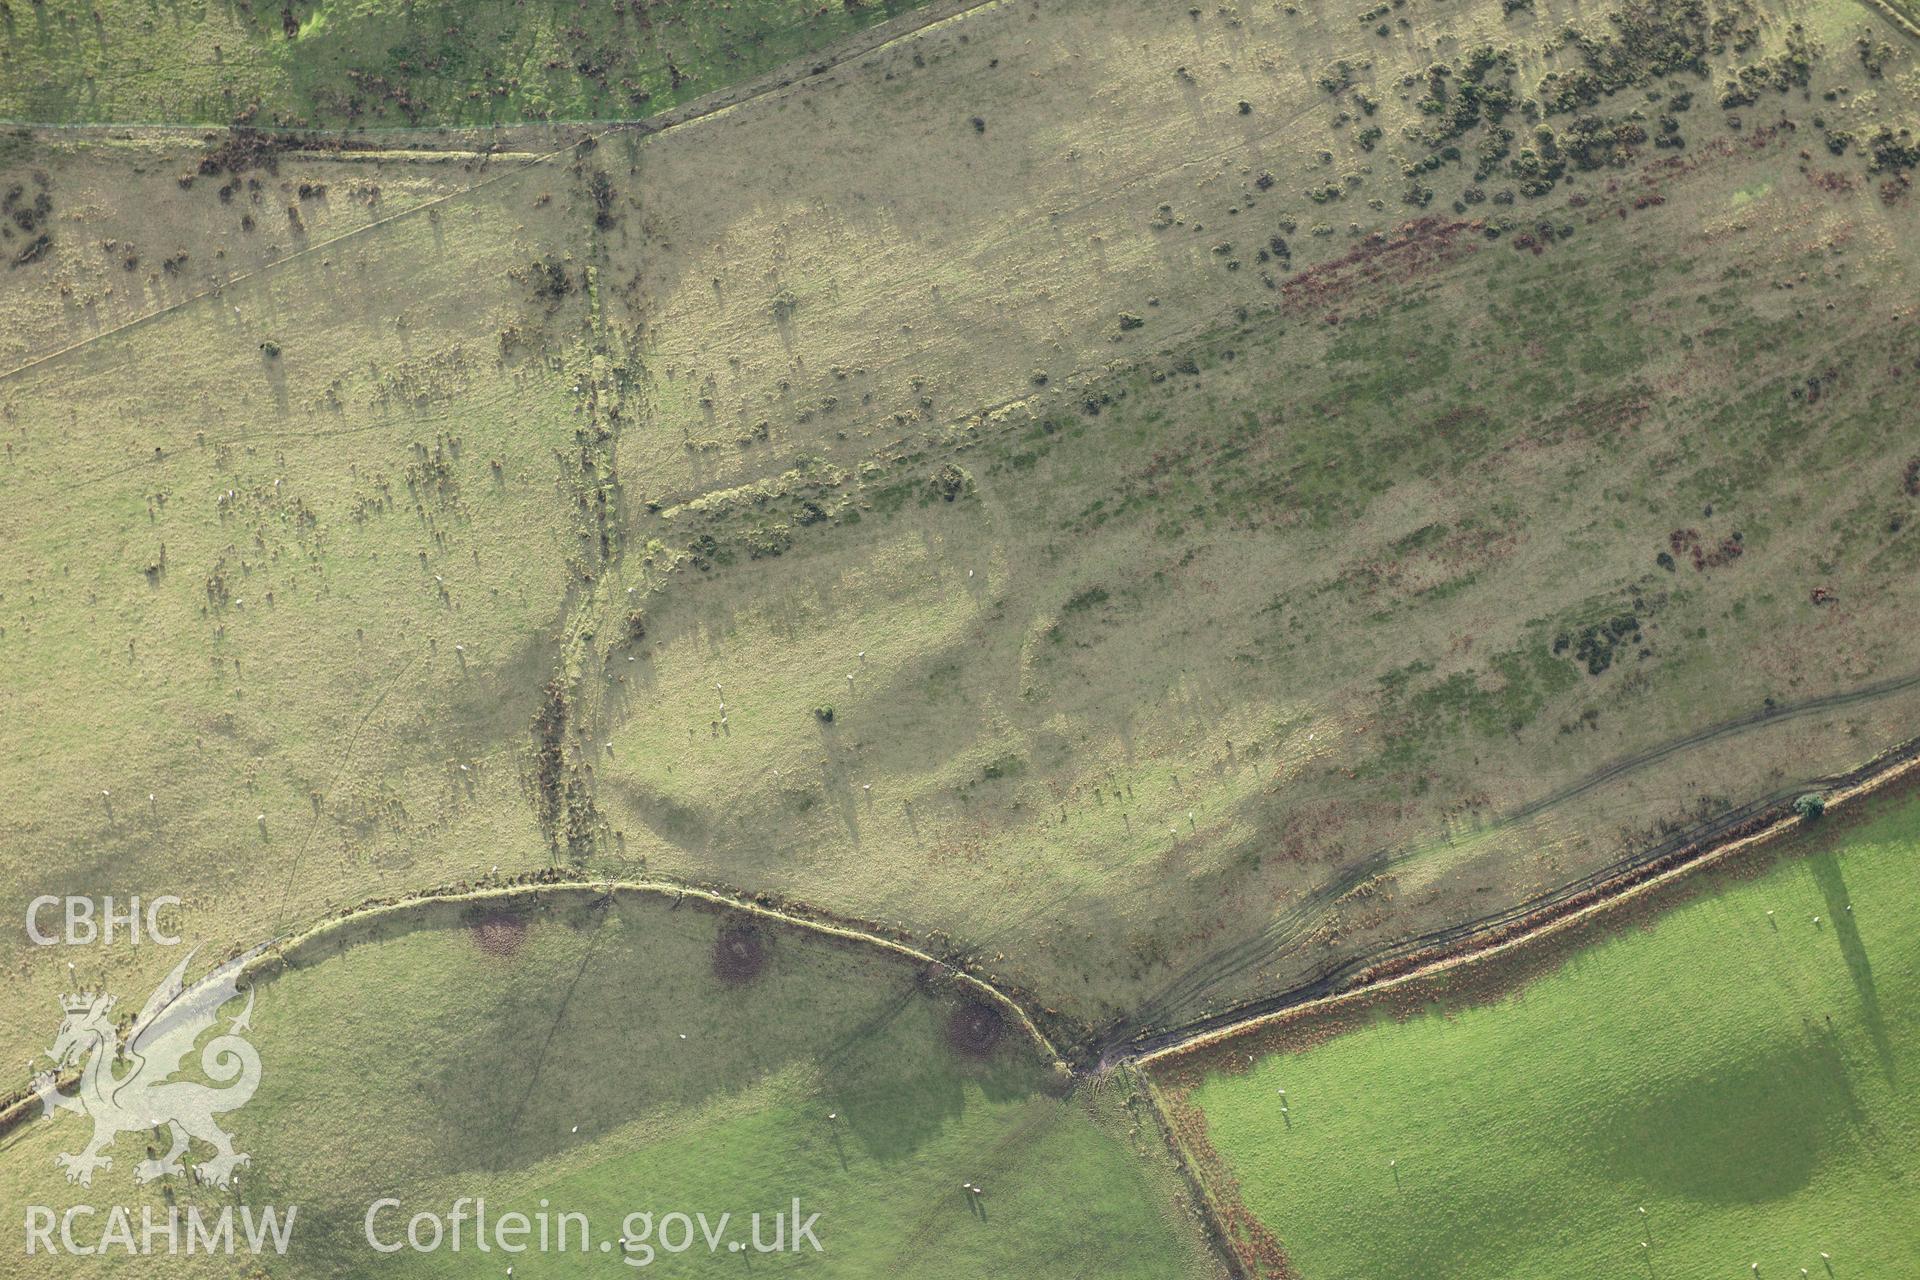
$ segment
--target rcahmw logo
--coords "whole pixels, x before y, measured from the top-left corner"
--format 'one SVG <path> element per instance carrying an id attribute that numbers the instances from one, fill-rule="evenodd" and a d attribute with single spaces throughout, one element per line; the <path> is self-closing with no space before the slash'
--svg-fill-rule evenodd
<path id="1" fill-rule="evenodd" d="M 151 995 L 123 1041 L 110 1015 L 115 1000 L 104 994 L 82 993 L 62 997 L 63 1020 L 48 1055 L 53 1066 L 36 1074 L 34 1087 L 47 1119 L 71 1111 L 93 1119 L 93 1134 L 80 1151 L 54 1157 L 71 1184 L 90 1185 L 96 1171 L 112 1168 L 113 1157 L 104 1153 L 121 1133 L 144 1135 L 163 1128 L 171 1134 L 170 1150 L 137 1163 L 132 1176 L 142 1183 L 191 1170 L 201 1182 L 222 1187 L 238 1185 L 238 1168 L 251 1162 L 214 1119 L 245 1104 L 256 1092 L 262 1071 L 259 1056 L 246 1039 L 254 998 L 199 1050 L 198 1068 L 215 1086 L 189 1080 L 169 1081 L 234 998 L 245 966 L 265 948 L 259 947 L 224 962 L 189 987 L 184 981 L 191 953 Z M 27 1205 L 24 1220 L 26 1254 L 105 1255 L 286 1253 L 299 1207 L 224 1205 L 216 1212 L 196 1206 L 104 1207 Z M 213 1149 L 211 1156 L 197 1159 L 195 1140 Z M 77 1086 L 71 1094 L 60 1087 L 70 1080 Z"/>
<path id="2" fill-rule="evenodd" d="M 195 1139 L 213 1148 L 213 1154 L 194 1163 L 193 1174 L 202 1182 L 227 1187 L 250 1157 L 238 1151 L 214 1117 L 240 1108 L 253 1096 L 261 1076 L 260 1056 L 242 1035 L 249 1027 L 254 995 L 249 991 L 244 1009 L 199 1052 L 199 1069 L 220 1088 L 195 1081 L 168 1081 L 207 1031 L 214 1028 L 222 1008 L 234 998 L 243 968 L 264 946 L 224 962 L 191 986 L 184 983 L 191 953 L 152 994 L 122 1040 L 111 1015 L 114 997 L 91 992 L 62 997 L 64 1017 L 48 1055 L 53 1066 L 36 1074 L 34 1088 L 47 1118 L 68 1110 L 93 1119 L 93 1135 L 80 1151 L 54 1157 L 70 1182 L 90 1186 L 96 1170 L 112 1168 L 113 1157 L 104 1154 L 120 1133 L 146 1134 L 163 1127 L 171 1132 L 171 1148 L 163 1155 L 136 1164 L 133 1176 L 142 1183 L 185 1172 L 182 1162 Z M 77 1068 L 76 1091 L 67 1094 L 59 1086 Z"/>
<path id="3" fill-rule="evenodd" d="M 30 1256 L 41 1253 L 83 1256 L 121 1252 L 134 1256 L 162 1254 L 205 1254 L 230 1255 L 242 1249 L 253 1254 L 287 1252 L 298 1206 L 289 1206 L 283 1213 L 272 1205 L 256 1211 L 251 1205 L 238 1207 L 240 1234 L 235 1234 L 236 1206 L 222 1206 L 217 1214 L 194 1206 L 169 1206 L 158 1214 L 152 1205 L 142 1206 L 137 1227 L 131 1209 L 115 1205 L 103 1211 L 81 1204 L 58 1212 L 51 1207 L 33 1205 L 26 1208 L 26 1253 Z"/>
<path id="4" fill-rule="evenodd" d="M 35 946 L 113 944 L 119 929 L 131 945 L 139 945 L 145 939 L 164 946 L 178 945 L 181 937 L 166 930 L 162 913 L 181 904 L 180 897 L 160 896 L 143 903 L 138 895 L 129 899 L 123 909 L 116 910 L 115 899 L 109 894 L 96 903 L 91 897 L 43 895 L 30 901 L 26 916 L 26 932 Z"/>

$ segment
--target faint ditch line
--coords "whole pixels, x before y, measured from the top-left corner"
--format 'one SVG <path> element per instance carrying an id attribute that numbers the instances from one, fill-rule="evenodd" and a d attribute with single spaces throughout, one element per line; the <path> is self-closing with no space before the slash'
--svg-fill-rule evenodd
<path id="1" fill-rule="evenodd" d="M 1319 917 L 1316 913 L 1364 881 L 1391 871 L 1415 856 L 1403 848 L 1380 849 L 1313 891 L 1256 934 L 1199 961 L 1139 1006 L 1129 1020 L 1098 1038 L 1103 1054 L 1126 1053 L 1128 1045 L 1151 1045 L 1163 1036 L 1190 1031 L 1259 1003 L 1278 1006 L 1326 993 L 1346 976 L 1372 969 L 1396 956 L 1452 946 L 1475 934 L 1508 925 L 1689 848 L 1711 846 L 1731 828 L 1756 819 L 1767 808 L 1794 794 L 1835 780 L 1806 781 L 1758 798 L 1533 899 L 1476 920 L 1449 926 L 1352 958 L 1275 995 L 1243 1001 L 1218 1014 L 1192 1018 L 1158 1035 L 1146 1034 L 1151 1023 L 1248 970 L 1276 959 Z M 1498 819 L 1488 830 L 1496 830 L 1536 816 L 1599 785 L 1692 747 L 1731 737 L 1751 729 L 1839 709 L 1920 687 L 1920 672 L 1743 715 L 1634 754 Z M 1916 744 L 1907 744 L 1875 758 L 1881 761 Z M 1843 780 L 1857 776 L 1858 770 L 1839 776 Z"/>
<path id="2" fill-rule="evenodd" d="M 535 1059 L 533 1070 L 526 1087 L 507 1122 L 507 1134 L 512 1135 L 518 1132 L 520 1121 L 527 1105 L 534 1095 L 554 1041 L 565 1021 L 573 999 L 606 933 L 607 917 L 605 907 L 611 903 L 597 900 L 595 905 L 600 908 L 596 924 L 577 969 L 558 1003 L 553 1021 Z"/>
<path id="3" fill-rule="evenodd" d="M 1003 0 L 946 0 L 866 29 L 810 57 L 795 59 L 761 76 L 701 97 L 654 117 L 561 123 L 553 127 L 586 129 L 585 136 L 455 190 L 308 246 L 249 271 L 232 276 L 223 283 L 0 372 L 2 382 L 188 306 L 218 295 L 231 286 L 250 281 L 320 250 L 473 193 L 496 182 L 573 152 L 582 142 L 595 141 L 617 132 L 632 131 L 644 137 L 656 136 L 830 73 L 849 62 L 937 24 L 978 9 L 1000 4 Z M 127 127 L 109 125 L 77 126 L 73 129 Z"/>
<path id="4" fill-rule="evenodd" d="M 408 416 L 403 419 L 388 417 L 356 426 L 329 428 L 269 428 L 257 430 L 241 429 L 237 434 L 216 438 L 210 436 L 204 444 L 211 447 L 252 444 L 272 440 L 297 440 L 307 442 L 345 438 L 376 432 L 393 432 L 400 429 L 416 432 L 450 423 L 460 424 L 471 421 L 473 410 L 447 409 Z M 173 461 L 174 454 L 157 459 L 151 456 L 139 457 L 107 470 L 95 472 L 58 486 L 61 493 L 73 493 L 133 472 Z M 484 407 L 490 410 L 495 402 L 490 400 Z"/>
<path id="5" fill-rule="evenodd" d="M 1043 1138 L 1062 1118 L 1062 1111 L 1050 1104 L 1051 1100 L 1042 1096 L 1028 1100 L 1023 1114 L 1010 1131 L 972 1158 L 973 1163 L 997 1173 L 1002 1170 L 1011 1148 L 1029 1146 Z M 894 1253 L 895 1274 L 907 1274 L 912 1260 L 922 1255 L 928 1245 L 941 1230 L 949 1226 L 949 1202 L 942 1196 L 936 1196 L 916 1221 Z"/>
<path id="6" fill-rule="evenodd" d="M 1508 953 L 1552 937 L 1591 919 L 1744 852 L 1803 829 L 1806 821 L 1776 802 L 1768 816 L 1755 815 L 1723 839 L 1711 839 L 1678 853 L 1671 865 L 1650 874 L 1647 862 L 1626 869 L 1610 884 L 1595 885 L 1592 900 L 1571 907 L 1564 901 L 1545 905 L 1531 920 L 1520 916 L 1512 922 L 1517 930 L 1501 938 L 1472 933 L 1457 940 L 1456 949 L 1436 948 L 1424 961 L 1418 951 L 1402 957 L 1409 967 L 1340 990 L 1234 1016 L 1223 1014 L 1185 1032 L 1176 1031 L 1121 1053 L 1117 1060 L 1145 1070 L 1191 1052 L 1217 1045 L 1250 1030 L 1370 998 L 1438 973 Z M 1827 812 L 1864 800 L 1903 778 L 1920 775 L 1920 739 L 1896 749 L 1842 779 L 1825 797 Z"/>
<path id="7" fill-rule="evenodd" d="M 801 55 L 737 84 L 720 87 L 653 115 L 632 117 L 516 118 L 487 122 L 452 121 L 436 124 L 301 126 L 247 125 L 254 133 L 311 136 L 377 137 L 382 134 L 423 136 L 438 132 L 485 134 L 518 130 L 548 131 L 605 126 L 635 126 L 661 121 L 677 124 L 682 113 L 699 109 L 693 118 L 723 110 L 733 101 L 715 102 L 745 92 L 749 99 L 815 76 L 891 42 L 970 11 L 999 3 L 1003 0 L 944 0 L 935 4 L 926 4 L 846 35 L 809 55 Z M 228 122 L 42 121 L 0 117 L 0 127 L 81 132 L 130 131 L 200 134 L 235 127 Z M 793 32 L 806 25 L 805 20 L 759 33 L 756 42 Z M 272 66 L 268 60 L 257 60 L 244 70 Z"/>
<path id="8" fill-rule="evenodd" d="M 1179 1137 L 1160 1089 L 1149 1073 L 1129 1065 L 1123 1067 L 1135 1081 L 1136 1089 L 1199 1212 L 1210 1249 L 1233 1280 L 1254 1280 L 1226 1226 L 1230 1216 L 1221 1206 L 1214 1190 L 1200 1169 L 1200 1162 Z"/>
<path id="9" fill-rule="evenodd" d="M 325 804 L 331 797 L 354 754 L 354 747 L 369 721 L 380 709 L 398 682 L 414 664 L 417 658 L 408 658 L 402 663 L 359 719 L 347 741 L 300 845 L 296 851 L 275 917 L 276 928 L 284 920 L 287 901 L 297 880 L 299 866 L 319 824 Z"/>
<path id="10" fill-rule="evenodd" d="M 0 372 L 0 381 L 5 381 L 208 299 L 221 296 L 227 289 L 265 276 L 288 264 L 335 245 L 467 195 L 572 151 L 576 143 L 544 154 L 463 187 L 309 245 L 251 270 L 239 273 L 212 287 L 161 308 L 141 315 L 16 366 Z"/>

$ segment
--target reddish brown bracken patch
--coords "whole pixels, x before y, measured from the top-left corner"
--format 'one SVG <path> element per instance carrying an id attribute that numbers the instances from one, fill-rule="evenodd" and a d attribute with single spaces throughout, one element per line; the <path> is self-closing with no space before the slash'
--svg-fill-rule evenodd
<path id="1" fill-rule="evenodd" d="M 1669 545 L 1675 557 L 1690 557 L 1694 568 L 1698 571 L 1726 566 L 1740 557 L 1744 550 L 1741 535 L 1737 532 L 1722 540 L 1716 549 L 1708 547 L 1697 530 L 1687 528 L 1673 530 L 1669 536 Z"/>
<path id="2" fill-rule="evenodd" d="M 1000 1039 L 1003 1029 L 1003 1018 L 998 1009 L 986 1004 L 967 1002 L 955 1008 L 948 1019 L 947 1036 L 950 1047 L 957 1053 L 967 1057 L 982 1058 L 989 1056 Z"/>
<path id="3" fill-rule="evenodd" d="M 715 976 L 728 985 L 743 985 L 754 981 L 763 970 L 766 962 L 765 942 L 758 930 L 749 924 L 735 923 L 724 926 L 716 936 L 712 960 L 712 969 Z"/>
<path id="4" fill-rule="evenodd" d="M 1239 1183 L 1210 1141 L 1204 1112 L 1190 1102 L 1184 1090 L 1175 1090 L 1159 1097 L 1161 1113 L 1180 1159 L 1194 1179 L 1213 1217 L 1219 1243 L 1237 1259 L 1241 1273 L 1253 1280 L 1299 1280 L 1276 1234 L 1243 1203 Z"/>
<path id="5" fill-rule="evenodd" d="M 1460 236 L 1476 225 L 1429 216 L 1403 224 L 1392 235 L 1376 231 L 1340 257 L 1294 274 L 1282 286 L 1282 294 L 1291 305 L 1313 313 L 1365 290 L 1402 284 L 1475 252 L 1476 245 Z M 1324 317 L 1328 323 L 1339 323 L 1340 315 L 1332 310 Z"/>
<path id="6" fill-rule="evenodd" d="M 519 950 L 524 941 L 527 928 L 525 921 L 518 916 L 502 912 L 497 912 L 482 917 L 470 924 L 470 932 L 475 945 L 487 955 L 504 958 L 511 956 Z"/>

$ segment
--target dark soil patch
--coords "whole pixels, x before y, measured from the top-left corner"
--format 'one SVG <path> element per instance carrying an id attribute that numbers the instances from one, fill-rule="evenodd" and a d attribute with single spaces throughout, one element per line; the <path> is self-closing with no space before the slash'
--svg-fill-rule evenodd
<path id="1" fill-rule="evenodd" d="M 990 1055 L 1002 1036 L 1004 1025 L 1002 1014 L 996 1007 L 970 1001 L 955 1008 L 949 1016 L 947 1027 L 948 1044 L 956 1053 L 969 1058 L 984 1058 Z"/>
<path id="2" fill-rule="evenodd" d="M 758 978 L 766 964 L 766 944 L 759 931 L 749 924 L 728 924 L 720 930 L 714 944 L 712 967 L 715 976 L 728 985 L 744 985 Z"/>
<path id="3" fill-rule="evenodd" d="M 527 929 L 526 922 L 521 917 L 503 912 L 493 912 L 474 921 L 469 926 L 474 943 L 485 954 L 501 958 L 512 957 L 523 945 Z"/>

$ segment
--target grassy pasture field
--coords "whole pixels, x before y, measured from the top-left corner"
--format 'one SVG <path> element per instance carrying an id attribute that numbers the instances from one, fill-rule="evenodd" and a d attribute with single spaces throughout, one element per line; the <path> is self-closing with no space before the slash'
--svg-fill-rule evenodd
<path id="1" fill-rule="evenodd" d="M 295 967 L 257 981 L 253 1027 L 264 1070 L 256 1099 L 229 1119 L 237 1147 L 254 1157 L 237 1193 L 198 1187 L 182 1176 L 136 1189 L 130 1173 L 144 1135 L 122 1135 L 113 1168 L 96 1173 L 92 1194 L 134 1207 L 299 1204 L 292 1247 L 265 1265 L 274 1276 L 502 1274 L 510 1262 L 517 1276 L 740 1274 L 744 1259 L 698 1247 L 631 1272 L 599 1249 L 634 1211 L 735 1214 L 725 1239 L 750 1240 L 749 1215 L 787 1208 L 794 1196 L 815 1213 L 822 1250 L 745 1258 L 752 1275 L 915 1276 L 1115 1275 L 1155 1280 L 1212 1273 L 1155 1127 L 1138 1122 L 1121 1087 L 1069 1090 L 1011 1023 L 981 1033 L 958 1021 L 973 1007 L 892 959 L 768 924 L 742 935 L 733 918 L 667 900 L 568 893 L 484 907 L 437 903 L 324 936 L 294 952 Z M 383 1243 L 420 1210 L 445 1215 L 456 1196 L 485 1196 L 492 1216 L 541 1207 L 586 1214 L 595 1234 L 586 1252 L 476 1256 L 469 1224 L 463 1252 L 375 1254 L 362 1238 L 366 1207 L 386 1194 L 403 1198 L 406 1211 L 377 1220 Z M 8 1134 L 0 1174 L 8 1203 L 66 1204 L 73 1196 L 51 1159 L 83 1139 L 84 1119 L 34 1120 Z M 7 1274 L 62 1274 L 75 1260 L 12 1257 Z M 141 1273 L 142 1260 L 104 1256 L 103 1270 Z M 984 1212 L 970 1206 L 963 1180 L 982 1186 Z M 167 1274 L 194 1275 L 196 1259 L 177 1258 Z M 204 1274 L 233 1274 L 233 1260 L 220 1258 Z"/>
<path id="2" fill-rule="evenodd" d="M 1396 0 L 1376 6 L 1001 0 L 881 42 L 910 4 L 296 2 L 273 8 L 0 0 L 0 120 L 0 238 L 0 904 L 10 911 L 0 1052 L 34 1055 L 75 977 L 135 1001 L 179 958 L 164 948 L 30 948 L 17 906 L 38 895 L 180 896 L 180 932 L 222 955 L 368 902 L 524 876 L 695 882 L 892 934 L 1014 990 L 1079 1066 L 1121 1060 L 1132 1037 L 1302 985 L 1411 936 L 1483 919 L 1879 756 L 1920 716 L 1920 467 L 1912 392 L 1920 373 L 1920 45 L 1860 0 Z M 325 935 L 259 988 L 263 1092 L 241 1117 L 248 1197 L 303 1205 L 303 1246 L 272 1274 L 362 1274 L 359 1218 L 376 1195 L 576 1208 L 605 1225 L 630 1208 L 751 1210 L 817 1200 L 829 1249 L 816 1275 L 1204 1275 L 1213 1267 L 1125 1071 L 1066 1084 L 1009 1031 L 985 1052 L 955 1044 L 953 990 L 870 952 L 778 930 L 752 975 L 718 972 L 714 914 L 557 891 L 506 914 L 433 902 Z M 1916 1241 L 1860 1204 L 1910 1205 L 1915 958 L 1904 899 L 1920 807 L 1825 826 L 1763 879 L 1711 878 L 1647 929 L 1592 945 L 1510 996 L 1454 988 L 1345 1035 L 1162 1084 L 1241 1245 L 1319 1276 L 1689 1274 L 1910 1268 Z M 70 1202 L 52 1162 L 81 1126 L 71 1118 L 0 1137 L 7 1202 Z M 112 1195 L 219 1201 L 186 1181 L 134 1191 L 125 1152 Z M 384 1269 L 470 1275 L 471 1257 L 402 1257 Z M 533 1276 L 613 1266 L 597 1254 L 523 1260 Z"/>
<path id="3" fill-rule="evenodd" d="M 8 804 L 5 874 L 9 896 L 98 892 L 182 896 L 193 937 L 250 943 L 311 921 L 325 906 L 546 860 L 515 757 L 551 669 L 581 543 L 568 453 L 588 356 L 540 337 L 580 295 L 544 302 L 527 283 L 534 260 L 565 252 L 568 218 L 539 168 L 515 171 L 457 203 L 391 219 L 36 364 L 0 382 L 8 445 L 4 478 L 6 703 L 15 743 L 0 768 Z M 21 945 L 6 956 L 15 981 L 63 983 L 52 953 Z M 165 958 L 120 950 L 131 986 Z M 4 1018 L 12 1039 L 28 1011 L 9 1002 Z M 205 189 L 199 196 L 221 221 L 233 214 Z M 527 331 L 531 348 L 502 336 Z"/>
<path id="4" fill-rule="evenodd" d="M 790 0 L 744 0 L 732 4 L 666 3 L 645 0 L 607 5 L 387 0 L 300 0 L 285 4 L 157 8 L 137 0 L 82 4 L 69 0 L 24 1 L 0 11 L 0 119 L 33 123 L 223 124 L 324 128 L 510 124 L 525 121 L 641 118 L 776 66 L 915 6 L 912 0 L 864 0 L 828 5 Z"/>
<path id="5" fill-rule="evenodd" d="M 1706 873 L 1664 895 L 1679 905 L 1617 908 L 1571 939 L 1544 939 L 1515 955 L 1477 961 L 1385 994 L 1369 1007 L 1305 1017 L 1166 1064 L 1162 1082 L 1191 1142 L 1208 1150 L 1209 1181 L 1284 1249 L 1290 1270 L 1266 1253 L 1266 1272 L 1319 1280 L 1465 1275 L 1543 1280 L 1604 1275 L 1682 1277 L 1735 1275 L 1864 1277 L 1908 1274 L 1920 1265 L 1916 1177 L 1920 1108 L 1908 1084 L 1920 1055 L 1920 952 L 1911 887 L 1920 846 L 1920 802 L 1909 785 L 1855 821 L 1805 829 L 1748 863 Z"/>
<path id="6" fill-rule="evenodd" d="M 8 145 L 4 178 L 17 210 L 0 295 L 13 365 L 0 371 L 3 697 L 21 749 L 0 765 L 8 892 L 183 893 L 195 937 L 244 945 L 356 900 L 555 864 L 585 874 L 636 869 L 784 896 L 949 944 L 1091 1036 L 1159 1025 L 1301 981 L 1375 946 L 1541 894 L 1730 807 L 1853 766 L 1911 733 L 1920 642 L 1903 622 L 1917 549 L 1906 412 L 1914 366 L 1911 50 L 1854 3 L 1453 10 L 1410 2 L 1383 35 L 1334 10 L 1202 12 L 1070 2 L 985 7 L 687 125 L 509 155 L 250 151 L 247 135 Z M 31 1052 L 62 966 L 33 950 L 7 957 L 23 999 L 0 1013 L 5 1040 Z M 156 979 L 161 956 L 120 953 L 116 984 Z"/>
<path id="7" fill-rule="evenodd" d="M 1613 16 L 1698 45 L 1702 65 L 1634 80 L 1581 111 L 1506 116 L 1508 154 L 1478 177 L 1475 156 L 1501 144 L 1486 120 L 1431 148 L 1406 132 L 1454 109 L 1479 44 L 1511 52 L 1515 83 L 1544 92 L 1580 63 L 1556 34 L 1580 14 L 1416 7 L 1383 39 L 1334 10 L 1182 13 L 1073 3 L 983 9 L 802 86 L 653 138 L 609 145 L 619 223 L 604 234 L 609 320 L 628 335 L 645 426 L 619 435 L 628 541 L 615 598 L 646 600 L 642 643 L 603 626 L 576 708 L 612 749 L 595 763 L 595 806 L 655 868 L 834 901 L 860 915 L 941 932 L 1084 1020 L 1159 1023 L 1300 980 L 1383 941 L 1542 893 L 1736 803 L 1852 766 L 1911 734 L 1920 661 L 1901 624 L 1914 543 L 1904 408 L 1915 346 L 1913 205 L 1897 173 L 1838 140 L 1913 118 L 1913 57 L 1856 5 L 1636 9 Z M 1752 68 L 1807 64 L 1736 110 Z M 1541 189 L 1527 129 L 1567 170 Z M 1653 146 L 1665 114 L 1685 145 Z M 1622 141 L 1567 157 L 1600 129 Z"/>
<path id="8" fill-rule="evenodd" d="M 0 140 L 0 172 L 23 204 L 47 196 L 46 232 L 29 232 L 12 220 L 0 226 L 0 253 L 11 261 L 46 233 L 51 240 L 31 265 L 13 269 L 0 331 L 0 357 L 9 369 L 228 285 L 236 278 L 280 268 L 276 264 L 468 187 L 550 149 L 546 139 L 515 141 L 542 151 L 499 150 L 482 160 L 470 153 L 415 150 L 266 152 L 271 167 L 223 168 L 206 143 L 172 134 L 77 136 L 55 131 L 24 131 Z"/>

